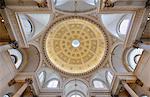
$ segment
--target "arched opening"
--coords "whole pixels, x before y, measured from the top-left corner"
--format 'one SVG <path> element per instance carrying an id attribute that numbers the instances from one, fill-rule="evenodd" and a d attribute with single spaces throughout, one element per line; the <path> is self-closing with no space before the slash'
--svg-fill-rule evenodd
<path id="1" fill-rule="evenodd" d="M 129 25 L 129 21 L 130 23 L 129 19 L 126 19 L 122 20 L 119 26 L 119 33 L 120 35 L 124 35 L 128 32 L 127 31 Z"/>
<path id="2" fill-rule="evenodd" d="M 148 97 L 150 96 L 144 94 L 139 97 Z"/>
<path id="3" fill-rule="evenodd" d="M 47 88 L 58 88 L 59 84 L 58 86 L 59 82 L 59 80 L 55 79 L 53 79 L 49 81 L 47 85 Z"/>
<path id="4" fill-rule="evenodd" d="M 40 59 L 41 56 L 40 55 L 39 49 L 35 46 L 33 45 L 29 45 L 29 48 L 23 49 L 21 49 L 21 50 L 23 54 L 24 61 L 23 62 L 24 64 L 22 65 L 24 65 L 22 69 L 21 67 L 21 71 L 24 72 L 35 72 L 37 69 L 39 65 L 41 60 Z"/>
<path id="5" fill-rule="evenodd" d="M 12 61 L 14 64 L 17 70 L 18 68 L 19 70 L 20 65 L 21 66 L 23 59 L 23 57 L 20 51 L 16 49 L 9 49 L 8 51 L 12 60 Z"/>
<path id="6" fill-rule="evenodd" d="M 19 15 L 22 27 L 24 33 L 27 40 L 29 40 L 33 37 L 34 33 L 34 26 L 32 22 L 27 15 Z"/>
<path id="7" fill-rule="evenodd" d="M 123 49 L 124 51 L 123 44 L 122 43 L 118 43 L 114 45 L 111 54 L 112 52 L 111 57 L 110 64 L 111 64 L 114 70 L 118 73 L 123 73 L 128 72 L 127 68 L 125 67 L 122 59 L 124 55 L 123 54 Z"/>
<path id="8" fill-rule="evenodd" d="M 86 97 L 82 92 L 82 91 L 75 90 L 73 91 L 70 93 L 69 93 L 67 97 Z"/>
<path id="9" fill-rule="evenodd" d="M 46 77 L 46 72 L 42 71 L 38 76 L 40 83 L 43 84 Z"/>
<path id="10" fill-rule="evenodd" d="M 106 79 L 110 86 L 112 84 L 113 78 L 113 74 L 109 71 L 107 71 L 106 74 Z"/>
<path id="11" fill-rule="evenodd" d="M 96 5 L 98 2 L 98 0 L 82 0 L 88 4 L 92 5 Z"/>
<path id="12" fill-rule="evenodd" d="M 58 6 L 59 5 L 61 5 L 69 1 L 70 0 L 53 0 L 54 4 Z M 92 5 L 96 5 L 98 1 L 99 0 L 82 0 L 88 4 Z"/>
<path id="13" fill-rule="evenodd" d="M 50 69 L 46 67 L 45 67 L 41 69 L 37 72 L 37 75 L 38 81 L 41 87 L 41 90 L 45 89 L 50 90 L 54 91 L 52 90 L 54 89 L 59 89 L 61 86 L 61 79 L 59 75 L 57 73 Z"/>
<path id="14" fill-rule="evenodd" d="M 11 97 L 7 94 L 6 94 L 2 97 Z"/>
<path id="15" fill-rule="evenodd" d="M 93 79 L 93 84 L 94 88 L 101 89 L 106 88 L 105 84 L 101 81 L 96 79 L 94 81 Z"/>
<path id="16" fill-rule="evenodd" d="M 72 80 L 66 83 L 65 85 L 64 92 L 66 97 L 72 97 L 72 95 L 80 95 L 82 97 L 86 97 L 86 96 L 88 92 L 88 86 L 82 81 L 77 79 L 73 79 L 75 80 Z"/>
<path id="17" fill-rule="evenodd" d="M 125 37 L 127 34 L 131 20 L 131 18 L 132 18 L 130 14 L 129 15 L 125 15 L 121 18 L 119 23 L 118 24 L 118 29 L 117 33 L 118 31 L 118 36 L 121 38 L 125 39 Z"/>
<path id="18" fill-rule="evenodd" d="M 129 27 L 131 26 L 132 17 L 133 15 L 134 14 L 130 13 L 125 14 L 127 13 L 121 13 L 117 14 L 119 13 L 115 13 L 113 14 L 101 14 L 100 17 L 104 26 L 106 29 L 107 30 L 114 36 L 121 40 L 124 40 L 126 36 L 128 31 L 129 31 Z"/>
<path id="19" fill-rule="evenodd" d="M 81 96 L 77 94 L 74 94 L 70 97 L 81 97 Z"/>
<path id="20" fill-rule="evenodd" d="M 127 57 L 127 61 L 130 69 L 133 71 L 135 70 L 137 65 L 144 50 L 140 48 L 133 48 L 135 49 L 131 49 L 128 54 Z"/>
<path id="21" fill-rule="evenodd" d="M 75 0 L 77 1 L 73 0 L 53 0 L 55 7 L 56 10 L 64 12 L 70 12 L 71 13 L 76 12 L 80 13 L 93 11 L 97 9 L 99 2 L 99 0 Z"/>
<path id="22" fill-rule="evenodd" d="M 20 24 L 20 26 L 21 32 L 22 30 L 27 41 L 30 41 L 41 34 L 42 32 L 46 30 L 46 29 L 49 25 L 50 21 L 51 23 L 53 19 L 53 15 L 51 14 L 36 14 L 32 13 L 34 14 L 30 13 L 26 14 L 27 13 L 19 13 L 17 14 L 19 18 L 18 20 L 18 24 Z"/>

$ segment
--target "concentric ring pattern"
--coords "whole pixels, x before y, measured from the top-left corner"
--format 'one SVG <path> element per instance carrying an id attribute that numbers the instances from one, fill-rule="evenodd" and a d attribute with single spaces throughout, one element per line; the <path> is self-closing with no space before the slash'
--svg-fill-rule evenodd
<path id="1" fill-rule="evenodd" d="M 103 31 L 98 25 L 91 21 L 87 19 L 73 17 L 71 18 L 64 18 L 63 20 L 59 21 L 58 21 L 54 24 L 51 27 L 47 33 L 45 37 L 45 43 L 44 45 L 46 56 L 53 66 L 62 71 L 67 73 L 74 74 L 80 74 L 88 72 L 92 70 L 98 66 L 102 59 L 105 54 L 107 47 L 107 43 L 105 39 L 105 34 L 104 36 Z"/>

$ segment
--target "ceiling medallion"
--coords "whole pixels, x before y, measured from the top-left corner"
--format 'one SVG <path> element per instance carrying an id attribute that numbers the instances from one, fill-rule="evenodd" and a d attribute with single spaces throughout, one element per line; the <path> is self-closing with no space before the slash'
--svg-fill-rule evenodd
<path id="1" fill-rule="evenodd" d="M 97 67 L 101 65 L 100 64 L 106 54 L 107 46 L 107 41 L 102 29 L 101 28 L 100 26 L 93 21 L 82 17 L 73 16 L 71 17 L 67 17 L 55 22 L 50 28 L 46 34 L 44 40 L 44 52 L 46 56 L 46 57 L 51 64 L 52 66 L 61 71 L 66 73 L 75 75 L 88 73 L 89 72 L 93 70 Z"/>

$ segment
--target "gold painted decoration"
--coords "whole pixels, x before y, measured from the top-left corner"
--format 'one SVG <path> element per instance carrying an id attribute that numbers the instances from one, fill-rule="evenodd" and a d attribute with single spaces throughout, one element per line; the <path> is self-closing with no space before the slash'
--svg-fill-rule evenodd
<path id="1" fill-rule="evenodd" d="M 99 66 L 102 59 L 105 55 L 105 54 L 107 47 L 107 43 L 105 39 L 105 36 L 102 29 L 96 24 L 92 21 L 90 21 L 87 19 L 76 17 L 73 17 L 69 18 L 65 18 L 62 20 L 55 22 L 55 24 L 53 24 L 46 34 L 45 38 L 44 51 L 45 49 L 46 56 L 52 65 L 63 72 L 65 72 L 71 74 L 81 74 L 86 73 L 90 71 Z"/>

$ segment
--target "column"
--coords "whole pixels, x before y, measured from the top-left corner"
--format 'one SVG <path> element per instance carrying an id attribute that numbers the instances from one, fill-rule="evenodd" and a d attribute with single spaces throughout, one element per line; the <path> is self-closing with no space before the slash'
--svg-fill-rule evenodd
<path id="1" fill-rule="evenodd" d="M 26 89 L 29 85 L 30 84 L 32 84 L 32 79 L 25 79 L 25 84 L 12 96 L 15 97 L 21 97 L 21 96 Z"/>
<path id="2" fill-rule="evenodd" d="M 0 52 L 5 51 L 9 50 L 7 49 L 18 48 L 18 43 L 16 41 L 12 41 L 14 42 L 11 42 L 8 44 L 0 46 Z"/>
<path id="3" fill-rule="evenodd" d="M 132 97 L 139 97 L 130 87 L 127 83 L 122 81 L 122 84 L 123 86 L 128 92 L 131 96 Z"/>

